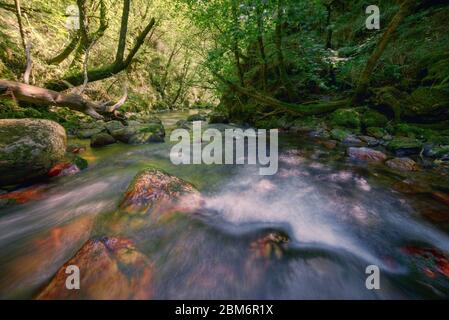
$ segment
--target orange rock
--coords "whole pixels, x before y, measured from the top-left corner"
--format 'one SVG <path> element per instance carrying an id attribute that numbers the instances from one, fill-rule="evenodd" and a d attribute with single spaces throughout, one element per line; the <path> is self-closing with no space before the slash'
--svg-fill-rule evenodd
<path id="1" fill-rule="evenodd" d="M 438 201 L 444 204 L 449 206 L 449 194 L 448 194 L 441 192 L 433 192 L 432 195 L 433 198 Z"/>
<path id="2" fill-rule="evenodd" d="M 394 170 L 403 171 L 416 171 L 420 170 L 416 162 L 409 158 L 396 158 L 394 159 L 388 160 L 385 164 L 390 168 Z"/>
<path id="3" fill-rule="evenodd" d="M 62 171 L 67 168 L 71 166 L 71 164 L 69 163 L 63 162 L 65 163 L 59 163 L 52 167 L 47 174 L 50 177 L 55 177 L 61 174 Z"/>
<path id="4" fill-rule="evenodd" d="M 124 198 L 119 205 L 121 209 L 129 213 L 133 213 L 153 211 L 171 211 L 175 210 L 186 212 L 190 212 L 198 209 L 202 201 L 199 193 L 194 186 L 174 176 L 168 174 L 156 169 L 147 169 L 137 175 L 126 191 Z"/>
<path id="5" fill-rule="evenodd" d="M 25 203 L 31 201 L 35 201 L 40 200 L 45 197 L 45 192 L 47 188 L 43 186 L 33 186 L 27 188 L 0 195 L 0 199 L 11 200 L 13 200 L 18 203 Z"/>
<path id="6" fill-rule="evenodd" d="M 397 191 L 402 193 L 409 194 L 421 194 L 428 193 L 430 192 L 430 188 L 424 185 L 422 185 L 418 184 L 418 182 L 411 180 L 404 180 L 393 184 L 392 188 Z"/>
<path id="7" fill-rule="evenodd" d="M 386 160 L 387 156 L 383 153 L 379 151 L 365 147 L 359 148 L 352 147 L 348 149 L 348 153 L 349 157 L 353 160 L 367 162 L 382 162 Z"/>
<path id="8" fill-rule="evenodd" d="M 8 269 L 7 272 L 12 286 L 11 290 L 19 287 L 21 283 L 28 282 L 36 282 L 44 276 L 50 276 L 50 272 L 54 271 L 54 266 L 62 265 L 65 261 L 64 257 L 68 252 L 72 252 L 78 248 L 89 239 L 94 223 L 95 215 L 86 215 L 65 224 L 52 229 L 33 240 L 27 245 L 23 252 L 16 252 L 20 255 Z"/>
<path id="9" fill-rule="evenodd" d="M 429 219 L 436 222 L 444 222 L 449 221 L 449 209 L 445 210 L 428 209 L 423 212 L 423 216 L 424 216 Z"/>
<path id="10" fill-rule="evenodd" d="M 151 299 L 153 296 L 153 263 L 143 254 L 136 249 L 133 243 L 130 239 L 119 237 L 102 237 L 104 238 L 90 240 L 80 249 L 76 255 L 61 267 L 48 285 L 37 295 L 36 299 L 120 299 Z M 80 271 L 80 290 L 70 290 L 66 288 L 66 280 L 68 276 L 65 272 L 69 265 L 76 265 Z"/>

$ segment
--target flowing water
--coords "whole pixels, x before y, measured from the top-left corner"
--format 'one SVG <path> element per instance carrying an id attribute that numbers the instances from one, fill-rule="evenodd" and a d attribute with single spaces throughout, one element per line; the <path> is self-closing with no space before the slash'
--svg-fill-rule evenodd
<path id="1" fill-rule="evenodd" d="M 16 206 L 0 209 L 0 298 L 32 298 L 48 283 L 59 268 L 76 253 L 87 240 L 96 236 L 104 236 L 104 227 L 133 177 L 141 170 L 150 165 L 158 167 L 195 185 L 205 197 L 204 206 L 197 214 L 177 217 L 167 223 L 121 232 L 134 241 L 139 250 L 155 263 L 152 290 L 156 299 L 252 298 L 257 299 L 347 299 L 434 298 L 449 297 L 448 265 L 434 265 L 448 262 L 443 259 L 435 260 L 430 253 L 422 254 L 419 248 L 431 248 L 436 255 L 449 251 L 449 238 L 444 228 L 432 224 L 422 216 L 421 208 L 438 207 L 428 196 L 407 195 L 393 190 L 390 185 L 399 178 L 382 168 L 351 163 L 344 155 L 344 150 L 327 150 L 314 141 L 295 136 L 281 136 L 279 171 L 275 176 L 259 176 L 257 165 L 233 166 L 203 165 L 173 166 L 169 158 L 170 143 L 139 146 L 116 145 L 94 150 L 89 149 L 81 155 L 89 161 L 89 169 L 73 176 L 54 179 L 37 187 L 36 199 Z M 367 276 L 365 270 L 370 264 L 380 267 L 380 290 L 367 290 L 365 283 Z M 170 128 L 177 120 L 187 118 L 185 113 L 162 114 L 165 125 Z M 286 235 L 290 240 L 282 245 L 263 240 L 273 233 Z M 71 141 L 87 144 L 87 141 Z"/>

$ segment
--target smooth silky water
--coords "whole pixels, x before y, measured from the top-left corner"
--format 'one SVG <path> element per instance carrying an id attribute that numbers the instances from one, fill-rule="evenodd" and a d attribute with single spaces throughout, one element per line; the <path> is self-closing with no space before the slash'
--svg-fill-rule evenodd
<path id="1" fill-rule="evenodd" d="M 449 251 L 449 239 L 446 233 L 424 220 L 416 209 L 417 201 L 424 205 L 430 199 L 404 195 L 392 190 L 389 184 L 391 177 L 379 168 L 353 164 L 344 157 L 344 150 L 328 151 L 313 141 L 295 136 L 281 135 L 279 169 L 275 176 L 259 176 L 257 166 L 203 165 L 173 166 L 169 158 L 170 143 L 133 146 L 118 144 L 101 149 L 89 149 L 81 155 L 89 161 L 89 168 L 74 176 L 55 179 L 42 186 L 42 199 L 0 210 L 0 298 L 33 298 L 63 264 L 72 257 L 89 238 L 106 235 L 104 227 L 133 177 L 142 169 L 150 165 L 160 168 L 195 185 L 205 196 L 204 206 L 197 214 L 176 216 L 168 222 L 135 230 L 120 230 L 120 234 L 134 240 L 138 249 L 149 257 L 155 264 L 153 289 L 156 299 L 207 299 L 211 298 L 292 299 L 355 299 L 428 298 L 449 297 L 449 283 L 443 279 L 436 282 L 418 271 L 403 250 L 404 246 L 417 245 Z M 282 255 L 265 258 L 256 257 L 254 244 L 272 232 L 283 232 L 291 239 Z M 381 268 L 381 290 L 367 290 L 365 268 L 373 263 Z M 170 113 L 160 115 L 168 129 L 178 120 L 187 118 L 187 113 Z"/>

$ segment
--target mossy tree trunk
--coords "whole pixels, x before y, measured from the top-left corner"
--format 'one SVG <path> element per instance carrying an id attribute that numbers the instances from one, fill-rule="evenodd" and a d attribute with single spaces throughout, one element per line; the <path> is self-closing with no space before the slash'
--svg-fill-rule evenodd
<path id="1" fill-rule="evenodd" d="M 284 4 L 283 0 L 278 0 L 277 5 L 277 18 L 275 30 L 275 39 L 276 51 L 278 62 L 278 66 L 279 74 L 282 85 L 286 88 L 288 97 L 290 101 L 293 99 L 294 94 L 294 90 L 292 85 L 288 77 L 282 45 L 283 41 L 283 26 L 284 22 L 283 17 L 284 16 L 283 12 L 284 8 L 283 4 Z"/>
<path id="2" fill-rule="evenodd" d="M 393 35 L 396 31 L 403 20 L 411 13 L 413 9 L 416 5 L 416 0 L 403 0 L 398 11 L 392 20 L 389 24 L 386 30 L 380 40 L 376 46 L 367 63 L 360 77 L 353 100 L 353 104 L 357 104 L 365 99 L 369 86 L 371 76 L 378 62 L 385 50 L 391 39 Z"/>

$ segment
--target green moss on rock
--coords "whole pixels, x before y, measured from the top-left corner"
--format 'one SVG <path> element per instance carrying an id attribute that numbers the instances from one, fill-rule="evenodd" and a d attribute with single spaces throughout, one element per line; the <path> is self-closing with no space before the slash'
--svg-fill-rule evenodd
<path id="1" fill-rule="evenodd" d="M 330 115 L 330 122 L 335 126 L 339 126 L 347 128 L 352 128 L 356 129 L 360 128 L 361 122 L 361 117 L 359 113 L 353 109 L 339 109 Z"/>
<path id="2" fill-rule="evenodd" d="M 374 127 L 381 127 L 385 126 L 388 122 L 389 121 L 387 117 L 381 113 L 378 112 L 374 110 L 368 110 L 363 114 L 362 119 L 362 123 L 365 128 Z"/>
<path id="3" fill-rule="evenodd" d="M 49 120 L 27 119 L 0 119 L 0 184 L 4 185 L 21 183 L 27 180 L 40 177 L 46 175 L 50 168 L 64 159 L 66 147 L 66 136 L 65 129 L 55 122 Z"/>

